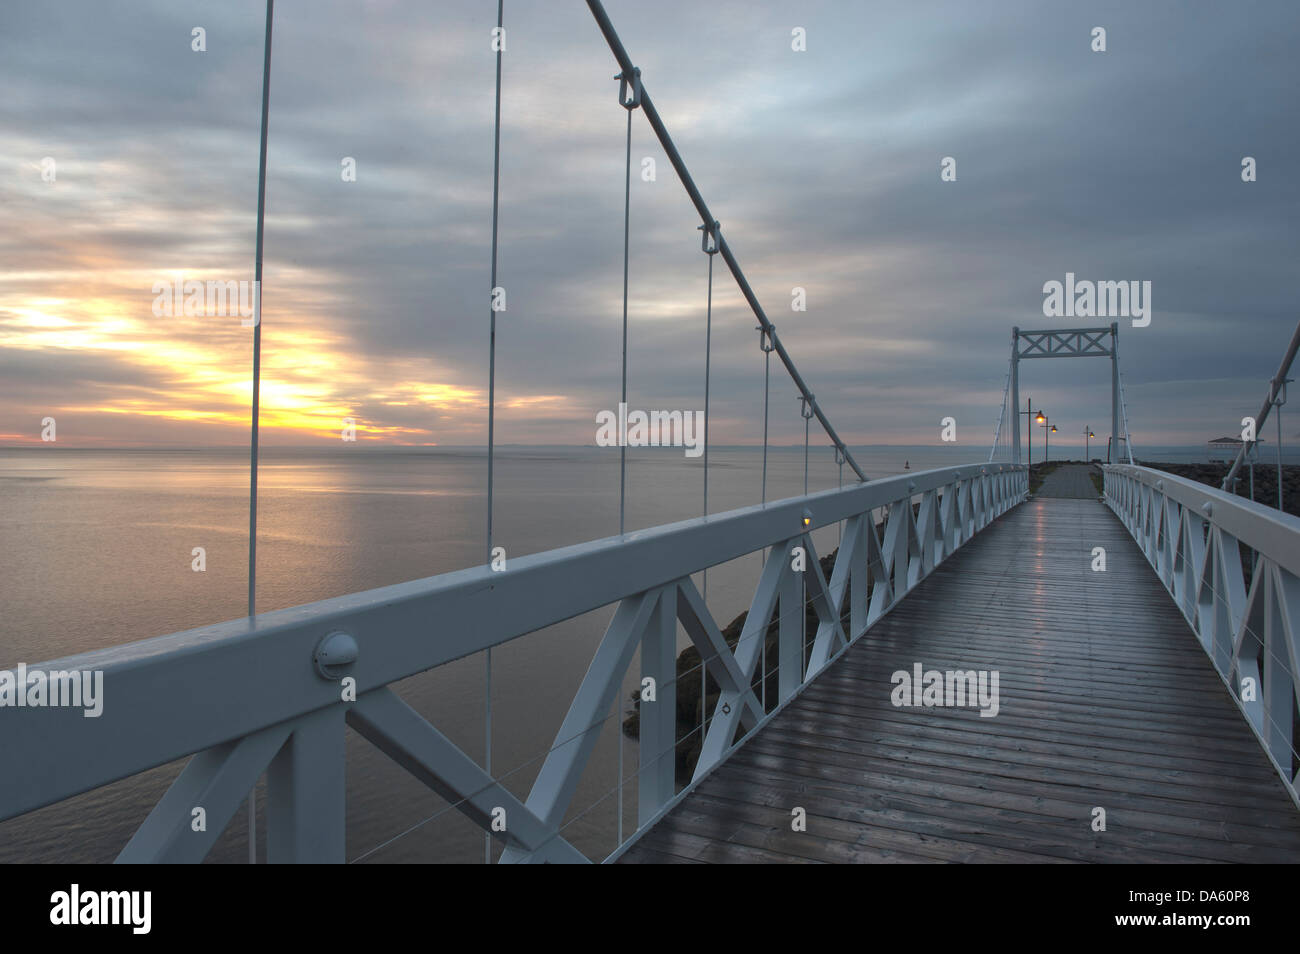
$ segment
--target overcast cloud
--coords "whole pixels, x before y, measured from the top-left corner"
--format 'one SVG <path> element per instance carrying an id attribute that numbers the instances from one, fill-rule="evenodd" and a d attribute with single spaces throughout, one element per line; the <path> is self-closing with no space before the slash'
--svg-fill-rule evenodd
<path id="1" fill-rule="evenodd" d="M 1256 411 L 1296 320 L 1300 7 L 1293 3 L 606 2 L 606 7 L 710 207 L 811 389 L 849 443 L 934 443 L 942 416 L 956 416 L 962 441 L 988 446 L 1004 384 L 1012 329 L 1110 323 L 1042 316 L 1043 282 L 1064 277 L 1151 281 L 1154 319 L 1146 329 L 1120 322 L 1121 359 L 1135 444 L 1203 443 Z M 61 442 L 218 445 L 246 440 L 251 333 L 227 317 L 154 318 L 152 284 L 162 278 L 252 278 L 264 7 L 260 1 L 54 0 L 0 7 L 0 442 L 38 442 L 41 417 L 57 415 Z M 264 408 L 268 442 L 324 441 L 351 415 L 369 441 L 474 445 L 485 441 L 494 57 L 488 46 L 497 4 L 464 0 L 278 0 L 274 28 L 264 282 Z M 590 444 L 596 412 L 619 401 L 625 112 L 617 103 L 616 65 L 585 5 L 577 0 L 506 0 L 499 275 L 509 302 L 498 323 L 499 442 Z M 634 408 L 702 408 L 706 262 L 693 209 L 641 114 L 633 114 L 629 400 Z M 719 260 L 714 297 L 712 440 L 748 444 L 761 438 L 762 366 L 754 320 Z M 1059 421 L 1063 445 L 1109 431 L 1109 374 L 1104 360 L 1027 363 L 1020 389 Z M 791 443 L 803 435 L 793 385 L 773 370 L 773 439 Z M 791 287 L 807 288 L 808 311 L 791 312 Z M 1257 159 L 1258 182 L 1241 181 L 1242 157 Z M 1107 29 L 1107 52 L 1091 52 L 1092 27 Z M 957 181 L 940 181 L 942 157 L 957 159 Z M 644 156 L 657 160 L 657 182 L 637 176 Z M 341 181 L 342 157 L 356 158 L 357 182 Z M 807 52 L 791 50 L 792 28 L 807 30 Z M 205 28 L 207 52 L 191 51 L 193 27 Z M 56 182 L 42 180 L 42 158 L 57 160 Z"/>

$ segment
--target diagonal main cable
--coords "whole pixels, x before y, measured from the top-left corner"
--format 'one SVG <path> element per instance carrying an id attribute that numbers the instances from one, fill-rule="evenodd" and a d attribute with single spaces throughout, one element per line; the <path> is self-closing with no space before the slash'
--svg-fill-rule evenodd
<path id="1" fill-rule="evenodd" d="M 642 110 L 701 218 L 702 222 L 708 224 L 716 221 L 699 192 L 641 80 L 639 69 L 634 66 L 600 0 L 587 0 L 588 6 L 622 71 L 620 78 L 635 76 L 637 104 Z M 868 479 L 832 426 L 796 368 L 791 357 L 775 334 L 775 330 L 743 273 L 725 238 L 719 234 L 717 238 L 718 251 L 731 272 L 742 294 L 770 338 L 775 350 L 801 395 L 812 403 L 813 413 L 830 439 L 844 454 L 847 461 L 862 482 Z"/>

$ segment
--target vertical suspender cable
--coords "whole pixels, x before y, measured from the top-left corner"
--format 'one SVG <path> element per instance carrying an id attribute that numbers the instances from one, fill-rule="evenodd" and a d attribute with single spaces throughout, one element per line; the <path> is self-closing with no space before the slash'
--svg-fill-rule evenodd
<path id="1" fill-rule="evenodd" d="M 1007 400 L 1010 383 L 1011 371 L 1009 367 L 1006 379 L 1004 383 L 1004 390 L 999 418 L 996 426 L 994 439 L 988 462 L 993 462 L 999 448 L 1002 432 L 1003 424 L 1007 417 Z"/>
<path id="2" fill-rule="evenodd" d="M 627 352 L 628 294 L 630 215 L 630 156 L 632 121 L 632 111 L 640 105 L 641 97 L 640 69 L 633 68 L 629 77 L 626 70 L 614 78 L 620 80 L 619 102 L 627 111 L 626 155 L 625 160 L 625 201 L 622 342 L 621 398 L 619 420 L 623 421 L 627 397 Z M 620 722 L 618 729 L 617 833 L 620 846 L 622 844 L 624 760 L 623 729 Z M 620 501 L 619 534 L 623 535 L 625 528 L 626 445 L 625 434 L 620 434 Z"/>
<path id="3" fill-rule="evenodd" d="M 1256 429 L 1261 429 L 1274 406 L 1274 400 L 1280 389 L 1284 391 L 1287 380 L 1287 375 L 1300 349 L 1300 323 L 1297 324 L 1276 374 L 1270 381 L 1266 398 L 1256 417 Z M 1234 479 L 1240 466 L 1243 462 L 1249 446 L 1244 443 L 1238 452 L 1231 466 L 1221 484 L 1221 488 L 1227 490 Z"/>
<path id="4" fill-rule="evenodd" d="M 708 258 L 708 272 L 706 298 L 706 333 L 703 452 L 704 466 L 702 516 L 707 517 L 708 510 L 710 388 L 711 354 L 711 315 L 713 258 L 717 251 L 716 233 L 711 247 L 709 234 L 719 227 L 716 221 L 712 226 L 702 225 L 698 227 L 703 232 L 702 247 Z M 705 737 L 707 689 L 707 664 L 701 652 L 700 677 L 701 681 L 700 732 L 701 746 Z M 706 603 L 708 594 L 708 568 L 704 569 L 703 576 L 703 597 Z"/>
<path id="5" fill-rule="evenodd" d="M 1277 465 L 1277 476 L 1278 510 L 1283 513 L 1283 476 L 1281 455 L 1283 438 L 1281 420 L 1281 409 L 1285 399 L 1285 378 L 1281 394 L 1276 394 L 1275 388 L 1275 398 L 1277 433 L 1277 445 L 1276 449 Z"/>
<path id="6" fill-rule="evenodd" d="M 706 300 L 706 347 L 703 451 L 704 461 L 702 516 L 707 517 L 708 511 L 709 414 L 710 404 L 711 328 L 711 303 L 713 260 L 713 253 L 709 252 L 707 256 L 708 260 L 708 274 Z M 702 653 L 700 654 L 701 702 L 700 712 L 701 716 L 700 735 L 701 747 L 705 736 L 705 721 L 707 690 L 707 664 Z M 708 570 L 706 566 L 703 575 L 703 599 L 707 605 L 708 587 Z M 708 252 L 708 230 L 704 229 L 705 252 Z"/>
<path id="7" fill-rule="evenodd" d="M 495 290 L 498 286 L 498 238 L 502 60 L 504 48 L 503 27 L 503 0 L 498 0 L 494 135 L 491 259 L 491 287 L 490 300 L 495 297 Z M 489 361 L 489 391 L 487 469 L 486 564 L 492 562 L 493 534 L 495 367 L 496 311 L 493 303 L 490 307 Z M 485 771 L 491 776 L 492 728 L 492 651 L 490 646 L 485 653 Z M 485 831 L 485 863 L 491 863 L 491 834 Z"/>
<path id="8" fill-rule="evenodd" d="M 702 516 L 708 515 L 709 466 L 710 381 L 711 363 L 711 315 L 713 260 L 718 245 L 717 232 L 719 225 L 716 221 L 710 226 L 702 225 L 698 227 L 703 233 L 701 246 L 708 259 L 706 302 L 706 335 L 703 442 L 703 464 L 704 470 Z M 707 602 L 707 591 L 708 572 L 706 567 L 703 574 L 703 596 Z M 712 236 L 713 243 L 709 244 Z"/>
<path id="9" fill-rule="evenodd" d="M 253 617 L 256 611 L 256 556 L 258 456 L 260 397 L 261 318 L 261 287 L 263 268 L 263 246 L 269 105 L 269 88 L 274 0 L 267 0 L 262 85 L 262 104 L 260 138 L 258 200 L 256 229 L 255 272 L 255 312 L 253 336 L 253 383 L 251 413 L 248 584 L 248 616 Z M 249 850 L 249 864 L 255 864 L 257 859 L 256 834 L 256 782 L 248 799 Z"/>
<path id="10" fill-rule="evenodd" d="M 809 439 L 810 421 L 813 414 L 813 402 L 811 396 L 800 395 L 801 413 L 805 421 L 804 485 L 804 496 L 808 496 L 809 482 Z M 805 572 L 800 574 L 801 608 L 801 645 L 805 654 L 807 650 L 807 608 L 808 602 L 807 577 Z"/>
<path id="11" fill-rule="evenodd" d="M 627 114 L 627 137 L 625 173 L 625 211 L 623 289 L 622 338 L 621 404 L 626 408 L 627 396 L 627 346 L 629 247 L 630 215 L 630 147 L 632 119 L 630 109 Z M 619 532 L 621 536 L 625 530 L 626 454 L 626 440 L 620 434 L 620 509 Z"/>
<path id="12" fill-rule="evenodd" d="M 808 492 L 809 449 L 809 421 L 805 417 L 805 433 L 804 478 L 804 496 L 807 496 Z"/>
<path id="13" fill-rule="evenodd" d="M 1250 450 L 1254 450 L 1254 448 L 1249 448 L 1247 457 L 1249 465 L 1249 473 L 1250 479 L 1249 486 L 1250 500 L 1254 502 L 1254 476 L 1253 472 L 1254 460 L 1254 455 L 1252 456 L 1249 452 Z"/>
<path id="14" fill-rule="evenodd" d="M 814 399 L 810 396 L 799 395 L 799 399 L 801 403 L 801 415 L 805 421 L 804 495 L 808 496 L 809 488 L 808 476 L 809 472 L 809 433 L 810 421 L 814 413 Z"/>
<path id="15" fill-rule="evenodd" d="M 770 325 L 766 328 L 760 324 L 757 329 L 760 334 L 760 348 L 764 354 L 765 369 L 764 380 L 764 406 L 761 502 L 766 505 L 766 488 L 769 434 L 770 376 L 770 363 L 771 353 L 774 348 L 771 335 L 776 326 Z M 761 637 L 761 702 L 764 713 L 767 713 L 766 696 L 767 673 L 766 668 L 766 648 L 767 640 L 765 632 Z M 760 550 L 760 558 L 766 559 L 765 551 Z"/>
<path id="16" fill-rule="evenodd" d="M 702 517 L 708 515 L 708 504 L 709 438 L 711 347 L 711 299 L 713 264 L 713 254 L 708 255 L 708 285 L 706 311 L 706 346 L 704 409 L 703 453 L 704 465 Z M 707 574 L 705 578 L 707 588 Z"/>
<path id="17" fill-rule="evenodd" d="M 834 450 L 836 463 L 838 468 L 838 480 L 837 489 L 842 490 L 843 482 L 843 473 L 844 457 L 838 446 L 832 445 Z M 844 522 L 840 520 L 837 524 L 837 547 L 842 544 L 842 531 Z"/>
<path id="18" fill-rule="evenodd" d="M 766 486 L 768 455 L 769 429 L 770 379 L 770 360 L 773 347 L 770 333 L 761 325 L 756 328 L 760 333 L 760 347 L 765 357 L 765 368 L 763 448 L 761 502 L 765 504 L 766 500 Z"/>
<path id="19" fill-rule="evenodd" d="M 1122 369 L 1118 371 L 1120 394 L 1120 402 L 1125 444 L 1126 451 L 1128 456 L 1130 465 L 1135 465 L 1135 461 L 1132 453 L 1131 438 L 1129 431 L 1127 419 L 1126 395 L 1123 383 Z M 1118 369 L 1118 357 L 1116 357 L 1116 364 Z M 1115 458 L 1118 460 L 1118 453 Z"/>
<path id="20" fill-rule="evenodd" d="M 629 254 L 630 219 L 630 180 L 632 112 L 640 103 L 640 71 L 636 70 L 631 78 L 633 87 L 630 99 L 624 96 L 629 79 L 624 72 L 615 78 L 622 80 L 619 97 L 621 103 L 627 111 L 626 153 L 625 166 L 625 205 L 623 283 L 621 396 L 620 419 L 622 419 L 627 401 L 627 342 L 628 320 Z M 620 509 L 619 532 L 621 536 L 625 530 L 626 468 L 626 444 L 625 435 L 620 435 Z"/>
<path id="21" fill-rule="evenodd" d="M 625 71 L 631 70 L 637 77 L 637 107 L 641 108 L 651 129 L 657 138 L 703 222 L 712 222 L 714 219 L 698 190 L 649 95 L 645 92 L 640 81 L 640 72 L 633 64 L 600 0 L 587 0 L 587 4 L 620 67 Z M 718 243 L 720 256 L 731 272 L 742 294 L 762 325 L 771 329 L 771 324 L 739 266 L 724 237 Z M 781 343 L 774 339 L 775 350 L 799 391 L 811 397 L 811 393 Z M 845 447 L 820 407 L 815 407 L 815 414 L 831 442 Z M 846 452 L 846 461 L 864 482 L 867 478 L 851 455 Z"/>

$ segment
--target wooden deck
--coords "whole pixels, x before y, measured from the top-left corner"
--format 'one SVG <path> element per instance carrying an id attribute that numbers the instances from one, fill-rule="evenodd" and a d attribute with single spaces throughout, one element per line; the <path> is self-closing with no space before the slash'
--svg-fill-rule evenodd
<path id="1" fill-rule="evenodd" d="M 1120 522 L 1097 500 L 1039 499 L 1020 505 L 961 549 L 621 857 L 623 862 L 1300 862 L 1300 815 L 1190 630 Z M 891 704 L 892 672 L 923 669 L 999 671 L 1000 712 L 984 719 L 977 708 L 898 708 Z M 1092 547 L 1107 549 L 1107 572 L 1090 571 Z M 807 812 L 807 831 L 793 832 L 791 811 L 800 806 Z M 1096 807 L 1106 811 L 1106 831 L 1091 828 Z"/>
<path id="2" fill-rule="evenodd" d="M 1094 472 L 1093 468 L 1087 465 L 1063 464 L 1047 475 L 1035 496 L 1039 498 L 1061 498 L 1097 500 L 1101 494 L 1090 478 L 1090 474 Z M 1096 473 L 1100 475 L 1099 469 Z"/>

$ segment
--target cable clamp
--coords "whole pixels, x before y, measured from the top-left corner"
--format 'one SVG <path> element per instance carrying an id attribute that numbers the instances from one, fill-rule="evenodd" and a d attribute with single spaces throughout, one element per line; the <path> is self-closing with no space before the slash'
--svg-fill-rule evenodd
<path id="1" fill-rule="evenodd" d="M 702 251 L 710 255 L 717 254 L 720 242 L 720 223 L 715 220 L 711 225 L 701 225 L 696 228 L 702 231 Z M 710 238 L 712 238 L 712 246 L 710 246 Z"/>
<path id="2" fill-rule="evenodd" d="M 770 324 L 766 326 L 760 325 L 755 328 L 760 332 L 760 349 L 765 353 L 769 353 L 773 351 L 775 347 L 773 336 L 775 329 L 775 324 Z"/>
<path id="3" fill-rule="evenodd" d="M 631 96 L 628 95 L 628 79 L 625 71 L 613 77 L 620 81 L 619 101 L 622 106 L 630 111 L 636 109 L 641 105 L 642 95 L 641 70 L 634 67 L 632 71 Z"/>
<path id="4" fill-rule="evenodd" d="M 1271 395 L 1272 398 L 1271 403 L 1276 407 L 1281 407 L 1286 404 L 1287 398 L 1287 384 L 1293 382 L 1295 379 L 1285 378 L 1279 383 L 1275 381 L 1272 382 Z"/>
<path id="5" fill-rule="evenodd" d="M 801 403 L 801 416 L 805 419 L 810 419 L 814 416 L 815 400 L 815 396 L 802 394 L 798 396 Z"/>

